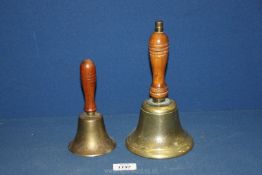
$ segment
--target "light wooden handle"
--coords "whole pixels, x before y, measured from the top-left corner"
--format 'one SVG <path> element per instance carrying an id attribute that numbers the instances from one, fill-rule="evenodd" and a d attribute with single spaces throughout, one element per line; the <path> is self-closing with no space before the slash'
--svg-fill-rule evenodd
<path id="1" fill-rule="evenodd" d="M 83 60 L 80 66 L 80 71 L 82 87 L 84 94 L 85 101 L 84 110 L 86 112 L 95 112 L 96 110 L 95 96 L 96 80 L 96 69 L 95 65 L 91 59 L 87 59 Z"/>
<path id="2" fill-rule="evenodd" d="M 149 48 L 150 60 L 152 71 L 153 76 L 152 77 L 152 83 L 150 89 L 150 96 L 155 99 L 162 99 L 168 96 L 168 89 L 167 85 L 165 81 L 165 75 L 166 67 L 168 59 L 168 49 L 169 45 L 168 36 L 164 33 L 163 32 L 163 22 L 161 21 L 156 21 L 155 26 L 155 31 L 151 36 L 149 39 Z"/>

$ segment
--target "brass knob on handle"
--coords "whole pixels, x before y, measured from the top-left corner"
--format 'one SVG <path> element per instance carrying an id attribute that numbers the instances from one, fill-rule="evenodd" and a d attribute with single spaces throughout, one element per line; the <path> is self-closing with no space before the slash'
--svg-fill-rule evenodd
<path id="1" fill-rule="evenodd" d="M 85 101 L 84 110 L 86 112 L 95 112 L 96 110 L 95 96 L 96 80 L 96 69 L 95 65 L 91 59 L 87 59 L 83 60 L 80 66 L 80 69 L 81 81 L 84 94 Z"/>
<path id="2" fill-rule="evenodd" d="M 152 83 L 150 89 L 150 95 L 153 99 L 158 100 L 160 100 L 166 98 L 168 94 L 168 89 L 167 85 L 165 81 L 165 75 L 166 67 L 168 59 L 168 50 L 169 44 L 168 37 L 163 31 L 163 21 L 156 21 L 155 24 L 155 30 L 149 39 L 149 50 L 150 60 L 152 71 Z"/>
<path id="3" fill-rule="evenodd" d="M 155 22 L 155 32 L 163 32 L 163 21 L 161 20 L 159 20 Z"/>

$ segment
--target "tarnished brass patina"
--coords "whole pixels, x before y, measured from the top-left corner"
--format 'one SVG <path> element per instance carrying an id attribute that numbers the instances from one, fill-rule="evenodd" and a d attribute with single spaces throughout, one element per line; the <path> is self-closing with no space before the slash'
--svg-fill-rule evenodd
<path id="1" fill-rule="evenodd" d="M 141 108 L 139 120 L 137 128 L 130 134 L 126 140 L 126 145 L 129 150 L 134 153 L 143 157 L 159 159 L 177 157 L 186 153 L 192 149 L 193 143 L 192 137 L 182 128 L 179 120 L 179 116 L 175 101 L 171 99 L 167 98 L 162 102 L 154 102 L 152 97 L 144 102 Z"/>
<path id="2" fill-rule="evenodd" d="M 141 106 L 140 115 L 137 127 L 126 139 L 126 147 L 132 152 L 142 157 L 160 159 L 177 157 L 186 153 L 192 149 L 193 145 L 193 139 L 182 127 L 180 123 L 178 111 L 175 101 L 167 97 L 168 95 L 168 88 L 165 79 L 165 71 L 167 63 L 168 49 L 169 48 L 167 35 L 163 31 L 163 21 L 156 21 L 155 26 L 155 32 L 151 36 L 149 40 L 149 47 L 150 61 L 152 70 L 153 78 L 150 90 L 150 94 L 151 98 L 147 99 Z"/>
<path id="3" fill-rule="evenodd" d="M 79 155 L 88 157 L 92 157 L 102 155 L 110 152 L 114 149 L 116 145 L 115 143 L 108 135 L 105 128 L 103 118 L 101 114 L 97 112 L 91 113 L 82 112 L 79 118 L 77 134 L 72 142 L 70 142 L 69 146 L 69 150 L 73 153 Z"/>

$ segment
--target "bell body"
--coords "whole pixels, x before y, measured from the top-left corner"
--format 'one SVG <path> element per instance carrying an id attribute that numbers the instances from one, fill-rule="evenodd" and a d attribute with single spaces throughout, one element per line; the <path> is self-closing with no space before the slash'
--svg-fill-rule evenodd
<path id="1" fill-rule="evenodd" d="M 193 140 L 191 136 L 182 128 L 179 119 L 178 110 L 176 104 L 174 100 L 167 98 L 161 102 L 154 102 L 152 97 L 144 102 L 141 108 L 139 120 L 137 127 L 126 139 L 126 145 L 129 150 L 134 153 L 142 157 L 160 159 L 177 157 L 182 155 L 186 153 L 192 149 L 193 145 Z"/>
<path id="2" fill-rule="evenodd" d="M 74 139 L 69 145 L 69 150 L 73 153 L 81 156 L 92 157 L 102 155 L 110 152 L 114 149 L 116 145 L 114 141 L 108 135 L 106 131 L 102 115 L 98 112 L 90 113 L 82 112 L 79 118 L 77 133 Z"/>

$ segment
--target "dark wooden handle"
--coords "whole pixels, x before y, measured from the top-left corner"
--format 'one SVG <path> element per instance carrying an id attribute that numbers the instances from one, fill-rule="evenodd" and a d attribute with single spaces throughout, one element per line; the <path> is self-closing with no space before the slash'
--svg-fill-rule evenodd
<path id="1" fill-rule="evenodd" d="M 149 39 L 149 48 L 150 60 L 152 71 L 153 76 L 152 79 L 152 83 L 150 89 L 150 96 L 155 99 L 162 99 L 168 96 L 168 89 L 167 85 L 165 81 L 165 75 L 166 67 L 168 59 L 168 49 L 169 45 L 168 36 L 164 33 L 163 32 L 163 22 L 161 21 L 157 21 L 155 25 L 155 31 L 151 36 Z"/>
<path id="2" fill-rule="evenodd" d="M 96 110 L 95 97 L 96 79 L 96 69 L 95 65 L 91 59 L 87 59 L 83 60 L 80 66 L 80 70 L 82 87 L 84 94 L 85 101 L 84 110 L 86 112 L 95 112 Z"/>

